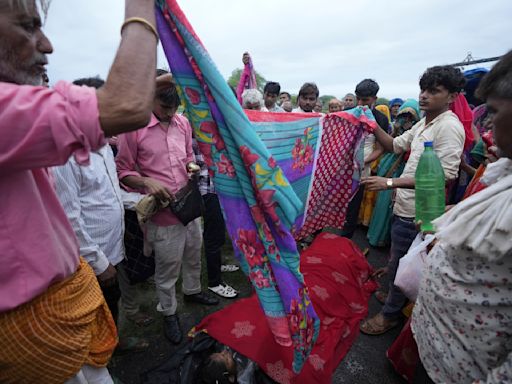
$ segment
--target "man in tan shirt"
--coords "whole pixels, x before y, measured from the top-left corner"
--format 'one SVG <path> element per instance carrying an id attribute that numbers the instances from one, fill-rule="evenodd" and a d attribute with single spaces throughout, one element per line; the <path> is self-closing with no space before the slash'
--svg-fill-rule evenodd
<path id="1" fill-rule="evenodd" d="M 402 307 L 408 302 L 400 289 L 393 284 L 399 261 L 407 252 L 417 234 L 415 223 L 415 181 L 414 176 L 419 159 L 424 150 L 424 141 L 433 141 L 434 150 L 441 162 L 447 182 L 457 177 L 465 136 L 463 125 L 455 114 L 449 110 L 449 106 L 464 86 L 465 80 L 459 69 L 449 66 L 438 66 L 427 69 L 420 80 L 420 90 L 419 103 L 426 116 L 401 136 L 393 138 L 380 128 L 374 132 L 376 139 L 386 151 L 398 154 L 410 151 L 410 155 L 402 175 L 398 178 L 389 179 L 375 176 L 362 179 L 362 183 L 370 190 L 378 191 L 392 188 L 397 189 L 392 220 L 390 258 L 387 269 L 390 276 L 389 292 L 381 312 L 361 324 L 361 331 L 366 334 L 375 335 L 384 333 L 399 324 Z"/>

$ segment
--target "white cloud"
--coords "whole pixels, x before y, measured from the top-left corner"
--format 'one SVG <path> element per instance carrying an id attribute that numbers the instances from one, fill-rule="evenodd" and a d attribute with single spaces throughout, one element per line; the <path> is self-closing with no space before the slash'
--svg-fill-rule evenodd
<path id="1" fill-rule="evenodd" d="M 505 0 L 488 0 L 484 6 L 471 6 L 464 0 L 396 1 L 361 0 L 352 2 L 324 0 L 314 2 L 301 0 L 261 0 L 257 2 L 244 0 L 186 0 L 179 3 L 223 75 L 227 78 L 233 69 L 241 66 L 241 53 L 247 50 L 251 52 L 257 70 L 269 80 L 279 81 L 284 89 L 296 94 L 304 81 L 316 81 L 322 94 L 342 95 L 353 90 L 358 81 L 367 77 L 376 79 L 381 87 L 380 95 L 387 97 L 418 97 L 418 77 L 429 66 L 461 61 L 469 51 L 477 58 L 501 55 L 510 49 L 512 2 Z M 119 29 L 124 15 L 124 1 L 76 0 L 53 0 L 47 20 L 46 31 L 54 44 L 55 52 L 50 58 L 49 74 L 52 81 L 61 79 L 72 80 L 79 77 L 97 75 L 106 76 L 119 42 Z M 165 65 L 165 59 L 160 51 L 159 66 Z"/>

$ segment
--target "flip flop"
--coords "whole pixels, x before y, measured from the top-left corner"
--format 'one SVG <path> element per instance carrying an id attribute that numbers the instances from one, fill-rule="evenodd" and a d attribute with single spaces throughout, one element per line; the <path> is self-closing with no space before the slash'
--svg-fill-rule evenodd
<path id="1" fill-rule="evenodd" d="M 239 270 L 239 267 L 237 265 L 231 264 L 224 264 L 226 265 L 221 265 L 221 272 L 234 272 Z"/>
<path id="2" fill-rule="evenodd" d="M 233 288 L 227 284 L 226 283 L 222 283 L 217 286 L 212 287 L 208 287 L 209 290 L 222 297 L 227 298 L 233 298 L 237 296 L 238 292 Z"/>
<path id="3" fill-rule="evenodd" d="M 381 312 L 373 317 L 362 322 L 360 326 L 360 331 L 365 334 L 370 335 L 379 335 L 383 334 L 399 325 L 400 321 L 398 320 L 389 320 L 385 319 Z"/>
<path id="4" fill-rule="evenodd" d="M 132 353 L 144 352 L 149 348 L 150 344 L 146 339 L 137 337 L 125 337 L 121 338 L 117 347 L 115 351 L 117 354 Z"/>

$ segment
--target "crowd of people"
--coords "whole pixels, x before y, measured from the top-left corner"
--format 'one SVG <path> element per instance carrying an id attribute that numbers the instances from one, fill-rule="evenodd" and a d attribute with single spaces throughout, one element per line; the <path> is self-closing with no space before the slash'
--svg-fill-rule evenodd
<path id="1" fill-rule="evenodd" d="M 238 265 L 223 263 L 222 248 L 226 240 L 224 217 L 207 164 L 196 141 L 188 118 L 178 111 L 181 104 L 179 90 L 168 71 L 156 69 L 156 49 L 158 42 L 153 0 L 127 0 L 121 42 L 106 80 L 95 78 L 78 79 L 74 83 L 58 82 L 50 88 L 45 68 L 53 47 L 43 32 L 40 11 L 35 0 L 0 1 L 0 126 L 4 133 L 0 145 L 0 171 L 4 176 L 2 183 L 0 245 L 4 262 L 0 272 L 0 383 L 113 383 L 106 366 L 115 350 L 142 351 L 150 347 L 146 339 L 118 336 L 117 325 L 120 306 L 127 319 L 142 327 L 155 320 L 138 306 L 136 286 L 139 274 L 154 275 L 159 314 L 163 315 L 163 334 L 171 343 L 181 344 L 184 330 L 180 326 L 176 285 L 181 275 L 183 300 L 209 306 L 219 305 L 219 298 L 235 299 L 239 291 L 222 280 L 222 273 L 239 270 Z M 267 82 L 261 93 L 257 88 L 251 56 L 245 52 L 240 83 L 234 92 L 243 109 L 274 113 L 343 113 L 359 106 L 370 110 L 378 126 L 364 138 L 361 184 L 348 205 L 344 226 L 337 233 L 351 239 L 358 225 L 368 226 L 368 242 L 375 247 L 390 247 L 388 267 L 373 271 L 373 280 L 387 273 L 390 281 L 388 289 L 374 293 L 383 306 L 378 314 L 361 322 L 360 332 L 378 336 L 402 324 L 404 316 L 411 316 L 405 327 L 418 357 L 410 370 L 400 368 L 403 362 L 393 362 L 396 369 L 411 382 L 460 383 L 511 383 L 512 375 L 512 51 L 503 56 L 480 82 L 475 99 L 480 105 L 469 105 L 463 94 L 465 80 L 461 70 L 451 66 L 428 67 L 419 80 L 419 99 L 379 99 L 379 84 L 367 78 L 356 84 L 354 92 L 322 104 L 316 83 L 305 82 L 295 99 L 276 82 Z M 435 221 L 435 240 L 429 246 L 417 299 L 413 304 L 394 283 L 399 264 L 420 232 L 415 221 L 415 174 L 425 142 L 432 142 L 445 174 L 447 212 Z M 236 345 L 207 359 L 203 382 L 252 382 L 246 371 L 236 374 Z M 202 215 L 186 222 L 168 206 L 192 182 L 198 185 Z M 201 257 L 204 248 L 208 281 L 206 289 L 201 284 Z M 136 216 L 140 219 L 134 230 L 127 220 Z M 151 212 L 140 212 L 150 204 Z M 211 363 L 226 360 L 225 366 Z"/>

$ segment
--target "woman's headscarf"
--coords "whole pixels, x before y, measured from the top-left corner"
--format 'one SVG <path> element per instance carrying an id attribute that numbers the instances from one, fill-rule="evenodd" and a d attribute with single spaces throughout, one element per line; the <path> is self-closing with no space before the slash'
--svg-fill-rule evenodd
<path id="1" fill-rule="evenodd" d="M 470 108 L 465 97 L 461 92 L 457 97 L 451 105 L 450 108 L 458 117 L 464 127 L 465 133 L 465 138 L 464 149 L 466 150 L 471 149 L 471 147 L 474 143 L 475 140 L 472 128 L 473 120 L 473 113 Z"/>
<path id="2" fill-rule="evenodd" d="M 393 105 L 398 104 L 399 104 L 401 107 L 404 103 L 403 99 L 399 98 L 394 98 L 389 101 L 389 107 L 391 108 Z"/>
<path id="3" fill-rule="evenodd" d="M 473 111 L 473 123 L 477 129 L 481 136 L 487 131 L 487 127 L 485 125 L 485 121 L 488 115 L 486 104 L 484 104 L 477 106 Z"/>
<path id="4" fill-rule="evenodd" d="M 386 116 L 388 120 L 388 125 L 391 121 L 391 118 L 390 111 L 389 107 L 387 105 L 381 104 L 383 105 L 377 105 L 375 108 Z"/>
<path id="5" fill-rule="evenodd" d="M 394 127 L 393 132 L 394 136 L 398 136 L 402 134 L 406 130 L 403 126 L 404 121 L 403 120 L 403 115 L 408 114 L 412 116 L 413 120 L 412 125 L 416 124 L 421 118 L 421 115 L 418 101 L 412 99 L 408 99 L 403 103 L 398 112 L 394 123 Z"/>

